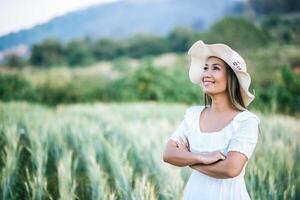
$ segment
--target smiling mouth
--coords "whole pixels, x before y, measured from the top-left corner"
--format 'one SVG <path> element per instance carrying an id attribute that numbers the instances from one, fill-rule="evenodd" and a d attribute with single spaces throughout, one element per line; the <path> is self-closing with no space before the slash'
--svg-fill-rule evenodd
<path id="1" fill-rule="evenodd" d="M 214 84 L 216 82 L 212 81 L 203 81 L 203 85 L 205 86 L 209 86 Z"/>

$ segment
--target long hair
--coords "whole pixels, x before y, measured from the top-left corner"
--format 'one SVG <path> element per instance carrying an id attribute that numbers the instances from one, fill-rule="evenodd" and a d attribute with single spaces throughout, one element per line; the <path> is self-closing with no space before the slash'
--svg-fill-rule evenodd
<path id="1" fill-rule="evenodd" d="M 227 78 L 227 94 L 232 105 L 239 110 L 244 111 L 242 110 L 246 110 L 246 107 L 244 103 L 242 98 L 240 89 L 240 85 L 238 81 L 237 77 L 234 72 L 229 65 L 225 62 L 224 63 L 226 64 Z M 206 107 L 212 104 L 212 100 L 210 96 L 204 93 L 204 103 Z"/>

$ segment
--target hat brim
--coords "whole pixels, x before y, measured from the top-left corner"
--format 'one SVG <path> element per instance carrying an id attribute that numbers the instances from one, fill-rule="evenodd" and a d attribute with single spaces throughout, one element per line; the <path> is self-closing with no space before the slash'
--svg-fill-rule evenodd
<path id="1" fill-rule="evenodd" d="M 207 59 L 212 56 L 218 57 L 228 64 L 233 70 L 237 77 L 240 87 L 241 95 L 244 102 L 245 106 L 247 106 L 254 100 L 255 96 L 248 91 L 251 82 L 251 78 L 249 74 L 244 70 L 238 70 L 232 66 L 232 62 L 229 62 L 232 60 L 233 52 L 237 54 L 236 52 L 226 45 L 222 44 L 206 44 L 201 41 L 197 41 L 189 50 L 187 54 L 191 56 L 191 62 L 189 72 L 189 77 L 192 83 L 202 86 L 201 74 L 203 73 L 203 68 Z"/>

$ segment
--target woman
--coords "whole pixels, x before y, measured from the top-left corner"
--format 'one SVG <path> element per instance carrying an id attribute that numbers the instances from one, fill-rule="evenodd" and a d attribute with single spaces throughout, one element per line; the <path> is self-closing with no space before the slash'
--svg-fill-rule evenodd
<path id="1" fill-rule="evenodd" d="M 253 152 L 257 142 L 259 119 L 256 115 L 247 110 L 246 107 L 253 101 L 254 97 L 248 90 L 251 82 L 250 76 L 247 72 L 246 64 L 243 58 L 235 51 L 226 45 L 222 44 L 216 44 L 208 45 L 199 40 L 190 48 L 188 53 L 191 57 L 191 63 L 189 73 L 189 77 L 192 82 L 201 86 L 204 94 L 205 106 L 191 106 L 186 110 L 184 118 L 179 126 L 171 136 L 166 146 L 163 157 L 164 161 L 176 166 L 188 166 L 192 168 L 192 173 L 184 189 L 183 199 L 188 200 L 246 200 L 250 199 L 244 180 L 245 168 Z"/>

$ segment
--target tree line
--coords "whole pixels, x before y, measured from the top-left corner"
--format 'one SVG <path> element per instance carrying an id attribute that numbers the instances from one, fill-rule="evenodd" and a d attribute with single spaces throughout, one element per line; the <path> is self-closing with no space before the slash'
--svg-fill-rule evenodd
<path id="1" fill-rule="evenodd" d="M 287 19 L 276 16 L 270 16 L 261 21 L 260 25 L 256 25 L 252 22 L 244 18 L 228 17 L 223 19 L 215 24 L 207 32 L 200 32 L 187 28 L 179 27 L 175 29 L 168 35 L 164 37 L 160 37 L 153 34 L 139 34 L 127 39 L 119 40 L 104 38 L 96 40 L 92 40 L 88 38 L 73 40 L 64 44 L 54 38 L 49 38 L 39 43 L 32 46 L 30 59 L 25 60 L 15 55 L 12 55 L 6 58 L 6 65 L 17 67 L 21 67 L 27 64 L 39 67 L 47 67 L 64 65 L 71 66 L 86 66 L 101 60 L 112 60 L 119 57 L 125 57 L 140 58 L 144 56 L 157 55 L 167 52 L 186 52 L 191 45 L 196 41 L 201 39 L 208 43 L 213 43 L 222 42 L 227 44 L 236 49 L 251 48 L 256 48 L 266 46 L 273 43 L 289 44 L 300 44 L 300 18 L 291 19 Z"/>

